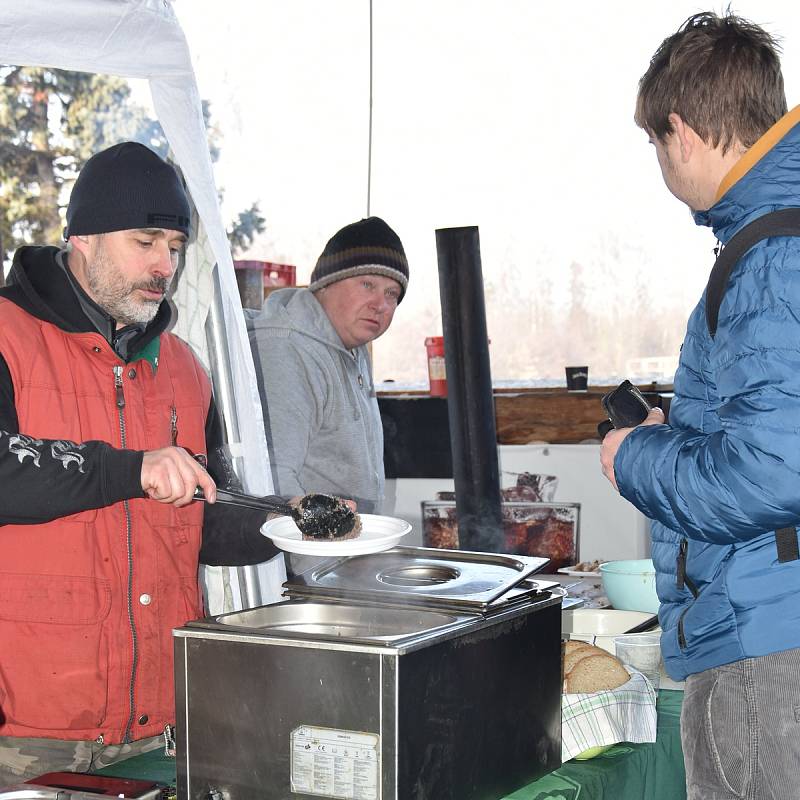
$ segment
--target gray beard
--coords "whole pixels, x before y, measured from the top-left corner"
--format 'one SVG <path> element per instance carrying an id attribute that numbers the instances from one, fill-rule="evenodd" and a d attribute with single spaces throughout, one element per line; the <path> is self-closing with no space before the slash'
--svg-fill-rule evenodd
<path id="1" fill-rule="evenodd" d="M 161 301 L 145 301 L 135 302 L 129 292 L 126 296 L 120 298 L 112 304 L 106 303 L 102 304 L 106 311 L 119 323 L 124 325 L 139 324 L 145 325 L 152 321 L 156 315 Z"/>
<path id="2" fill-rule="evenodd" d="M 94 261 L 87 265 L 87 282 L 93 300 L 119 323 L 123 325 L 139 324 L 145 325 L 153 320 L 162 301 L 144 300 L 135 300 L 133 293 L 138 289 L 153 289 L 166 292 L 171 282 L 165 278 L 155 278 L 150 281 L 133 283 L 125 280 L 116 266 L 101 250 Z"/>

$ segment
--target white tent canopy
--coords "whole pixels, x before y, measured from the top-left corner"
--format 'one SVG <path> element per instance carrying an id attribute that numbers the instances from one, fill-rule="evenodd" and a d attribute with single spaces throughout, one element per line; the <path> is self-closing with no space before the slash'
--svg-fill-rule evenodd
<path id="1" fill-rule="evenodd" d="M 163 128 L 177 165 L 181 168 L 200 219 L 202 229 L 190 248 L 180 282 L 192 287 L 191 310 L 200 325 L 179 324 L 176 330 L 201 354 L 206 353 L 205 322 L 214 296 L 210 274 L 214 261 L 218 266 L 222 330 L 226 333 L 223 342 L 230 368 L 230 384 L 238 390 L 232 394 L 233 407 L 220 409 L 228 419 L 235 418 L 239 442 L 229 442 L 234 455 L 242 457 L 244 487 L 253 494 L 267 494 L 272 490 L 268 455 L 254 369 L 238 293 L 230 250 L 219 208 L 199 96 L 186 39 L 168 0 L 24 0 L 0 0 L 0 63 L 23 66 L 39 66 L 149 80 L 155 111 Z M 224 571 L 211 571 L 208 582 L 211 611 L 239 605 L 237 583 Z M 259 572 L 263 599 L 276 595 L 282 576 L 282 561 L 276 559 Z M 178 286 L 176 296 L 180 314 L 181 298 L 188 298 L 186 286 Z M 220 600 L 222 583 L 232 592 L 224 606 Z"/>

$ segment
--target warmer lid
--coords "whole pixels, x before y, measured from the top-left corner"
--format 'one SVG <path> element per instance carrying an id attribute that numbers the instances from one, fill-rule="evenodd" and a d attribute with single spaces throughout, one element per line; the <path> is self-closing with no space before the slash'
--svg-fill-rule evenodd
<path id="1" fill-rule="evenodd" d="M 522 591 L 509 591 L 549 563 L 547 558 L 412 547 L 396 547 L 390 550 L 366 555 L 330 560 L 288 580 L 284 585 L 291 597 L 315 597 L 360 599 L 382 602 L 456 608 L 481 612 L 497 607 L 504 595 L 519 601 Z M 526 595 L 534 594 L 542 589 L 534 584 L 526 587 Z"/>

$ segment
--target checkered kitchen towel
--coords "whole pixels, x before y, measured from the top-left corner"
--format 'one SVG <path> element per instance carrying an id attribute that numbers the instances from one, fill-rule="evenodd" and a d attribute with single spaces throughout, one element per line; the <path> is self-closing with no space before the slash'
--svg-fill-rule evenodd
<path id="1" fill-rule="evenodd" d="M 566 762 L 589 748 L 615 744 L 622 741 L 638 743 L 655 741 L 657 728 L 656 695 L 651 685 L 641 673 L 628 669 L 632 676 L 628 682 L 613 690 L 593 693 L 563 694 L 562 699 L 562 761 Z"/>

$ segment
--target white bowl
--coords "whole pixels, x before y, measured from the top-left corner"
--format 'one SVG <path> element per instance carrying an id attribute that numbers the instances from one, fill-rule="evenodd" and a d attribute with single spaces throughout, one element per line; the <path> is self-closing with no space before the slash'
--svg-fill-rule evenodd
<path id="1" fill-rule="evenodd" d="M 609 609 L 589 609 L 579 608 L 562 612 L 562 635 L 569 638 L 588 642 L 614 654 L 614 638 L 651 618 L 652 614 L 644 612 Z M 654 630 L 661 630 L 656 626 Z"/>

